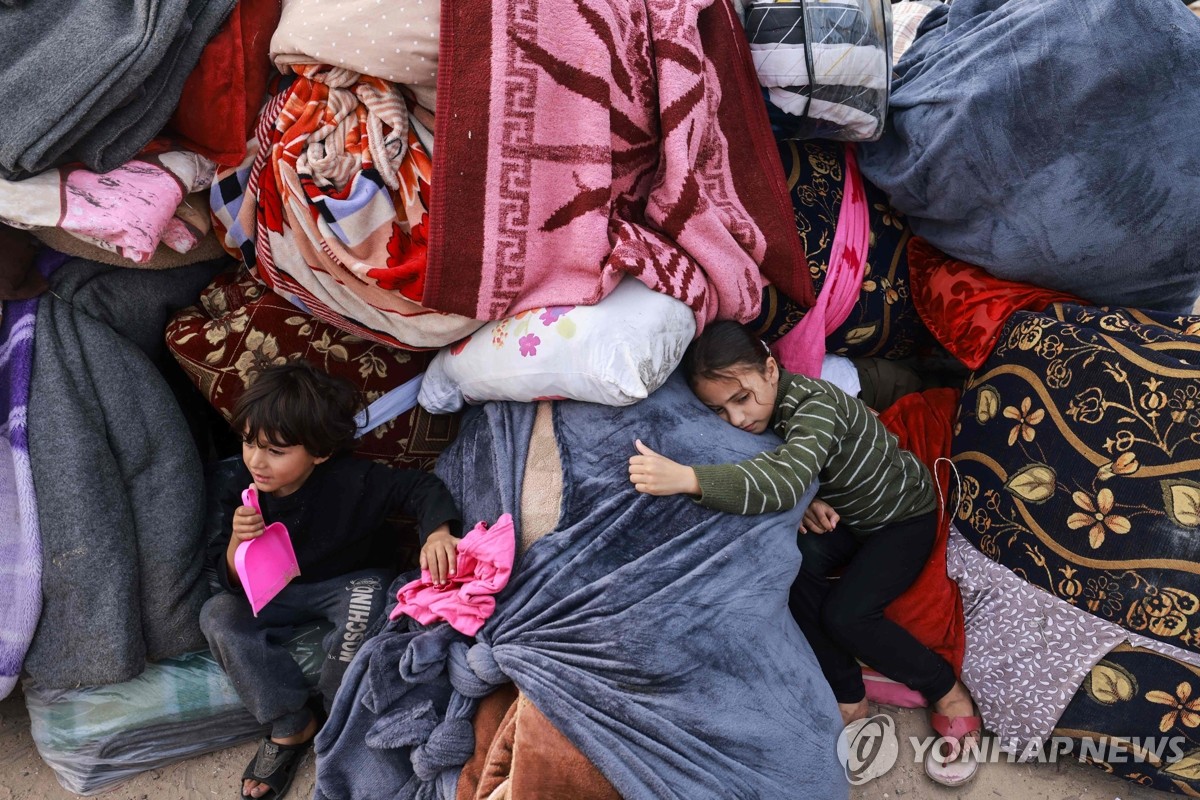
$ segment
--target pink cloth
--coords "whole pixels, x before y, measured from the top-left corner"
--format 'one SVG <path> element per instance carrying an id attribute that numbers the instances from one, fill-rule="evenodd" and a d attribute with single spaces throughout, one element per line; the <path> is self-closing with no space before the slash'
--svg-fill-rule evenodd
<path id="1" fill-rule="evenodd" d="M 187 195 L 209 188 L 215 174 L 215 164 L 199 155 L 181 150 L 161 150 L 164 145 L 154 144 L 136 158 L 102 175 L 78 165 L 68 165 L 18 181 L 0 180 L 0 221 L 19 228 L 59 228 L 83 242 L 94 245 L 140 265 L 151 261 L 160 242 L 182 254 L 197 247 L 210 228 L 207 206 L 196 210 L 188 204 Z"/>
<path id="2" fill-rule="evenodd" d="M 396 593 L 399 604 L 390 614 L 392 621 L 403 615 L 408 615 L 424 625 L 443 620 L 462 633 L 473 637 L 495 610 L 495 595 L 505 587 L 511 575 L 515 552 L 515 528 L 511 515 L 504 513 L 490 529 L 485 522 L 481 522 L 460 541 L 457 550 L 456 572 L 447 585 L 440 587 L 433 585 L 428 570 L 423 568 L 421 578 L 405 585 Z"/>
<path id="3" fill-rule="evenodd" d="M 656 290 L 680 299 L 694 311 L 698 331 L 712 319 L 752 320 L 761 305 L 762 274 L 806 306 L 813 298 L 804 256 L 745 35 L 728 0 L 607 0 L 603 2 L 532 3 L 516 0 L 442 0 L 437 123 L 424 306 L 477 319 L 499 320 L 534 307 L 596 304 L 628 273 Z"/>
<path id="4" fill-rule="evenodd" d="M 798 324 L 774 345 L 774 354 L 786 370 L 820 379 L 825 347 L 825 338 L 839 327 L 848 317 L 858 299 L 863 281 L 870 234 L 868 208 L 862 178 L 858 169 L 853 145 L 846 145 L 843 199 L 832 244 L 826 277 L 816 304 L 808 311 Z"/>

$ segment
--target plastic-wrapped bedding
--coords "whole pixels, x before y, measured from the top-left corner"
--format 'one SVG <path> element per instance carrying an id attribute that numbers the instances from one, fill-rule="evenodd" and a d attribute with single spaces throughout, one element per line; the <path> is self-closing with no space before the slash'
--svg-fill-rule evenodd
<path id="1" fill-rule="evenodd" d="M 786 0 L 782 2 L 760 2 L 749 5 L 746 16 L 746 30 L 759 81 L 766 92 L 772 123 L 784 138 L 871 141 L 881 136 L 887 114 L 891 71 L 890 28 L 891 12 L 888 0 Z"/>
<path id="2" fill-rule="evenodd" d="M 45 690 L 26 680 L 23 690 L 31 721 L 31 734 L 38 751 L 64 788 L 79 795 L 97 794 L 140 773 L 256 738 L 266 730 L 245 710 L 227 676 L 207 650 L 149 664 L 139 677 L 119 684 L 64 690 Z M 315 683 L 324 655 L 320 646 L 323 628 L 315 624 L 297 631 L 287 646 L 311 683 Z"/>

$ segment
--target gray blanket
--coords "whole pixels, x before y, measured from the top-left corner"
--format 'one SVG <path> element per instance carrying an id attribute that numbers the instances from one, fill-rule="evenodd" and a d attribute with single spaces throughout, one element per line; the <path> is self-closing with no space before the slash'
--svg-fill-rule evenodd
<path id="1" fill-rule="evenodd" d="M 915 42 L 896 66 L 889 127 L 880 142 L 862 146 L 860 162 L 865 177 L 885 191 L 916 233 L 951 255 L 983 267 L 995 275 L 1068 291 L 1097 304 L 1113 304 L 1178 312 L 1189 308 L 1200 293 L 1200 221 L 1194 202 L 1200 195 L 1200 90 L 1200 21 L 1178 0 L 956 0 L 929 13 Z"/>
<path id="2" fill-rule="evenodd" d="M 24 665 L 31 678 L 46 689 L 123 682 L 141 673 L 146 661 L 204 647 L 197 614 L 208 592 L 200 576 L 203 562 L 202 519 L 204 495 L 201 465 L 181 410 L 152 360 L 166 356 L 161 334 L 170 313 L 191 303 L 220 267 L 213 263 L 160 271 L 127 270 L 76 259 L 59 268 L 38 308 L 28 428 L 43 553 L 43 613 Z"/>
<path id="3" fill-rule="evenodd" d="M 79 160 L 95 171 L 108 171 L 129 160 L 159 132 L 175 109 L 184 84 L 205 46 L 234 6 L 235 0 L 27 0 L 15 8 L 0 8 L 0 52 L 4 53 L 4 80 L 0 82 L 0 176 L 19 179 L 64 162 Z"/>
<path id="4" fill-rule="evenodd" d="M 403 617 L 366 644 L 350 667 L 331 714 L 317 739 L 318 777 L 315 798 L 453 798 L 459 769 L 474 749 L 470 723 L 477 698 L 510 680 L 587 756 L 625 799 L 845 798 L 849 791 L 834 749 L 840 721 L 833 698 L 810 649 L 787 609 L 788 590 L 800 566 L 795 534 L 802 511 L 742 517 L 710 512 L 687 498 L 637 495 L 626 476 L 635 436 L 659 451 L 690 462 L 737 460 L 778 443 L 772 435 L 754 436 L 733 428 L 701 405 L 677 374 L 649 398 L 629 408 L 615 408 L 580 402 L 556 402 L 553 417 L 563 468 L 562 514 L 558 527 L 527 550 L 474 645 L 444 623 L 425 629 Z M 461 503 L 465 520 L 495 520 L 502 512 L 517 513 L 535 405 L 494 402 L 465 420 L 458 441 L 440 457 L 437 471 Z"/>

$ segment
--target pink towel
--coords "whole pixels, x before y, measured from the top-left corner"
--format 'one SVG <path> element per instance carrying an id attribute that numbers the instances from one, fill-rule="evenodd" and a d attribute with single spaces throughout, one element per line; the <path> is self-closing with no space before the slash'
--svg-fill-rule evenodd
<path id="1" fill-rule="evenodd" d="M 511 515 L 504 513 L 490 529 L 485 522 L 480 522 L 458 543 L 456 572 L 445 586 L 439 587 L 433 584 L 428 570 L 423 568 L 421 578 L 405 585 L 396 593 L 399 604 L 390 614 L 390 619 L 395 620 L 401 615 L 407 615 L 426 625 L 443 619 L 462 633 L 473 637 L 495 610 L 495 595 L 505 587 L 511 575 L 515 552 L 515 528 Z"/>
<path id="2" fill-rule="evenodd" d="M 828 270 L 817 302 L 805 315 L 798 324 L 774 345 L 774 354 L 786 370 L 820 379 L 825 347 L 825 338 L 847 319 L 859 296 L 865 270 L 870 231 L 867 201 L 853 146 L 846 145 L 843 199 L 831 247 Z"/>

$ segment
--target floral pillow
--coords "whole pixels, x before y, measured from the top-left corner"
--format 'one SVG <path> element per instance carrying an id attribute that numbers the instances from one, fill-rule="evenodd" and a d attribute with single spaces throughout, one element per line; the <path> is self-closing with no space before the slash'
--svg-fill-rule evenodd
<path id="1" fill-rule="evenodd" d="M 980 551 L 1047 592 L 1131 631 L 1200 653 L 1200 404 L 1200 317 L 1056 303 L 1044 313 L 1015 311 L 1003 327 L 994 351 L 967 382 L 956 421 L 952 456 L 961 480 L 957 527 Z"/>
<path id="2" fill-rule="evenodd" d="M 694 312 L 677 299 L 654 291 L 635 279 L 627 276 L 612 293 L 595 306 L 556 306 L 530 310 L 485 326 L 469 337 L 439 352 L 426 372 L 418 402 L 433 414 L 455 411 L 467 403 L 503 400 L 526 402 L 549 399 L 574 399 L 616 406 L 629 405 L 647 396 L 662 384 L 679 363 L 695 332 Z"/>
<path id="3" fill-rule="evenodd" d="M 268 289 L 241 268 L 221 274 L 202 294 L 199 303 L 175 314 L 165 333 L 169 350 L 201 392 L 227 420 L 254 371 L 293 358 L 303 358 L 331 374 L 347 379 L 364 392 L 368 403 L 423 372 L 431 355 L 395 349 L 351 335 L 311 317 Z M 358 443 L 357 455 L 401 468 L 432 469 L 437 456 L 457 435 L 457 417 L 431 415 L 418 406 L 366 433 Z"/>
<path id="4" fill-rule="evenodd" d="M 1111 760 L 1105 762 L 1103 753 L 1088 759 L 1093 765 L 1142 786 L 1189 797 L 1200 797 L 1200 742 L 1196 742 L 1197 712 L 1200 708 L 1200 681 L 1193 666 L 1165 654 L 1123 643 L 1107 653 L 1090 671 L 1057 722 L 1055 735 L 1072 737 L 1088 743 L 1142 740 L 1164 743 L 1166 756 L 1162 758 L 1133 758 L 1121 747 L 1102 748 Z M 1182 756 L 1175 758 L 1176 748 L 1181 748 Z M 1087 752 L 1082 746 L 1075 752 Z"/>
<path id="5" fill-rule="evenodd" d="M 913 238 L 908 245 L 908 260 L 915 305 L 926 326 L 946 349 L 970 368 L 977 369 L 992 351 L 1004 325 L 1013 312 L 1020 310 L 1042 311 L 1054 302 L 1083 303 L 1072 295 L 1020 282 L 993 277 L 981 268 L 949 257 L 920 238 Z"/>

